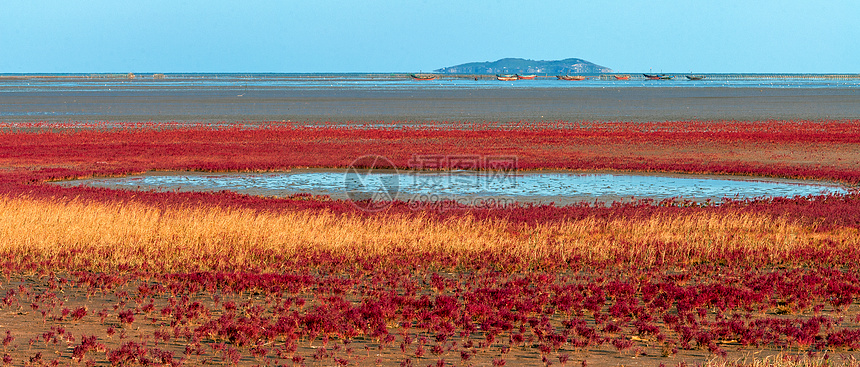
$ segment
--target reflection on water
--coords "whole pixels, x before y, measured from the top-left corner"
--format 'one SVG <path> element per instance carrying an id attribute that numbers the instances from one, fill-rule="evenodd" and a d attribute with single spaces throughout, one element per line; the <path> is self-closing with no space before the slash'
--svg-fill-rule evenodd
<path id="1" fill-rule="evenodd" d="M 845 193 L 846 189 L 833 185 L 787 180 L 722 179 L 709 176 L 681 175 L 664 176 L 650 175 L 551 173 L 490 174 L 476 171 L 386 173 L 348 174 L 342 171 L 296 171 L 292 172 L 264 174 L 230 173 L 226 174 L 154 174 L 128 177 L 69 181 L 63 184 L 161 191 L 214 191 L 227 190 L 258 195 L 283 196 L 295 193 L 325 194 L 337 198 L 345 198 L 348 192 L 373 192 L 383 190 L 393 193 L 393 198 L 401 200 L 422 200 L 457 199 L 463 197 L 510 198 L 520 202 L 553 202 L 560 203 L 610 199 L 614 200 L 633 197 L 662 199 L 675 197 L 691 199 L 722 198 L 787 197 L 831 193 Z"/>

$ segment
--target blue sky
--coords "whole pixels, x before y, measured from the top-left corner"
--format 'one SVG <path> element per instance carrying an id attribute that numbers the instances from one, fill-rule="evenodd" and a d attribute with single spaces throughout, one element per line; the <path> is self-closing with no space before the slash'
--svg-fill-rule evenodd
<path id="1" fill-rule="evenodd" d="M 468 62 L 491 61 L 507 57 L 547 60 L 577 57 L 623 72 L 743 72 L 860 73 L 860 1 L 733 0 L 595 1 L 414 1 L 392 0 L 337 1 L 269 1 L 173 0 L 133 1 L 3 0 L 0 9 L 0 73 L 103 72 L 399 72 L 426 71 Z"/>

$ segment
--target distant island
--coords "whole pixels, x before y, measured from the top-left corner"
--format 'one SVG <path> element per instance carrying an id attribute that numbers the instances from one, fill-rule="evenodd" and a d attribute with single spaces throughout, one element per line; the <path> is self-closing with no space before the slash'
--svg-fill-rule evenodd
<path id="1" fill-rule="evenodd" d="M 519 58 L 505 58 L 492 62 L 475 62 L 437 69 L 435 73 L 456 74 L 549 74 L 556 75 L 579 74 L 592 74 L 609 73 L 614 72 L 609 68 L 595 64 L 588 61 L 576 58 L 570 58 L 562 60 L 549 61 L 545 60 L 530 60 Z"/>

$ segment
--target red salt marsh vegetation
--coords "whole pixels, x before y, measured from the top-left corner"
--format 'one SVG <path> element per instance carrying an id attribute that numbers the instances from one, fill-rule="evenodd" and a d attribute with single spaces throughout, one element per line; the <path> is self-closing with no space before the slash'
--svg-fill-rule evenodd
<path id="1" fill-rule="evenodd" d="M 200 126 L 157 124 L 6 125 L 0 136 L 0 339 L 0 365 L 488 365 L 745 365 L 766 362 L 783 365 L 854 364 L 860 337 L 860 199 L 857 194 L 728 201 L 718 205 L 671 200 L 635 202 L 605 206 L 523 206 L 439 211 L 395 203 L 382 212 L 365 213 L 348 202 L 307 195 L 270 199 L 229 193 L 142 192 L 50 185 L 52 179 L 118 175 L 153 170 L 264 171 L 306 167 L 346 167 L 359 155 L 378 154 L 407 169 L 417 154 L 515 156 L 520 169 L 623 170 L 772 176 L 837 181 L 855 187 L 860 181 L 860 121 L 688 122 L 652 123 L 533 123 L 464 126 L 460 128 L 353 125 L 335 128 L 268 125 Z"/>
<path id="2" fill-rule="evenodd" d="M 703 122 L 699 121 L 638 123 L 552 123 L 460 124 L 457 129 L 430 126 L 417 127 L 397 124 L 349 125 L 345 127 L 308 127 L 258 124 L 217 126 L 164 124 L 99 124 L 78 126 L 74 124 L 7 124 L 1 137 L 0 165 L 7 167 L 48 167 L 73 169 L 69 175 L 85 172 L 128 172 L 159 169 L 219 171 L 234 170 L 275 170 L 298 166 L 317 167 L 345 167 L 359 156 L 373 154 L 385 156 L 399 167 L 407 168 L 415 155 L 428 154 L 492 156 L 511 155 L 518 157 L 519 169 L 602 169 L 671 172 L 691 172 L 829 179 L 852 183 L 860 182 L 857 145 L 860 140 L 860 121 L 832 121 Z M 62 173 L 44 171 L 45 175 Z"/>

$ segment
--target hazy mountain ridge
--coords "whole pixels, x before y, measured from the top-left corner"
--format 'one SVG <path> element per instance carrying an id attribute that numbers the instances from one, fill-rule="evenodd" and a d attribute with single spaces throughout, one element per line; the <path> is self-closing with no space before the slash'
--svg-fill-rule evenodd
<path id="1" fill-rule="evenodd" d="M 583 59 L 575 58 L 570 58 L 562 60 L 531 60 L 519 58 L 505 58 L 492 62 L 472 62 L 449 67 L 444 67 L 434 71 L 438 73 L 455 74 L 588 74 L 611 73 L 612 69 L 592 63 Z"/>

